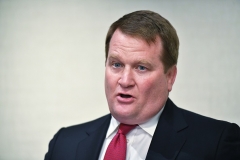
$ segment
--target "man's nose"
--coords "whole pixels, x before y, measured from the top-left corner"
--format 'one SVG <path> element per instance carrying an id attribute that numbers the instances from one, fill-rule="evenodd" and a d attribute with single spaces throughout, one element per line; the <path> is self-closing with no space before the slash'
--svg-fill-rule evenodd
<path id="1" fill-rule="evenodd" d="M 124 68 L 124 69 L 121 74 L 121 76 L 118 82 L 119 83 L 121 87 L 126 88 L 134 86 L 135 82 L 134 83 L 133 72 L 130 68 Z"/>

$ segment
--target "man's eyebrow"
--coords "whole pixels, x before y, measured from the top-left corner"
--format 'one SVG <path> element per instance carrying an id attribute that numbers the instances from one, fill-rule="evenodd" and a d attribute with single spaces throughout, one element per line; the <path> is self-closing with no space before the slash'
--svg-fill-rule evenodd
<path id="1" fill-rule="evenodd" d="M 108 59 L 122 59 L 117 55 L 109 55 Z"/>
<path id="2" fill-rule="evenodd" d="M 136 64 L 141 64 L 149 66 L 152 66 L 152 63 L 144 59 L 137 59 L 133 62 Z M 121 60 L 121 57 L 117 55 L 109 55 L 109 57 L 107 58 L 112 59 L 116 59 L 119 60 L 117 59 Z"/>
<path id="3" fill-rule="evenodd" d="M 150 66 L 153 66 L 151 65 L 153 64 L 148 61 L 144 59 L 138 59 L 140 60 L 136 60 L 137 65 L 138 64 L 142 64 Z"/>

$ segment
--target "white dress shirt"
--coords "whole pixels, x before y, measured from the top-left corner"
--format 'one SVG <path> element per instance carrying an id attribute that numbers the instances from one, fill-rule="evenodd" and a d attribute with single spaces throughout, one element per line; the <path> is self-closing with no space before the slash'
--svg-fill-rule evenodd
<path id="1" fill-rule="evenodd" d="M 145 160 L 149 147 L 159 119 L 164 107 L 157 113 L 157 114 L 148 121 L 142 124 L 140 124 L 126 135 L 127 143 L 127 149 L 126 160 Z M 99 160 L 103 160 L 104 158 L 105 153 L 109 144 L 115 135 L 116 135 L 120 122 L 118 121 L 113 117 L 112 116 L 110 123 L 101 151 L 99 156 Z"/>

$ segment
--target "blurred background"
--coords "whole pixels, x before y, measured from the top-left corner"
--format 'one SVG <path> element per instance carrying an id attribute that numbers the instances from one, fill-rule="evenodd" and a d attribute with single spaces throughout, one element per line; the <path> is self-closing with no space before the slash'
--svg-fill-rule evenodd
<path id="1" fill-rule="evenodd" d="M 79 124 L 99 117 L 108 113 L 108 108 L 104 91 L 104 46 L 105 36 L 110 25 L 116 20 L 125 14 L 137 10 L 151 10 L 157 12 L 169 20 L 176 29 L 180 39 L 180 50 L 177 79 L 170 95 L 171 99 L 180 107 L 214 118 L 236 123 L 240 126 L 240 84 L 240 70 L 239 66 L 240 54 L 240 0 L 216 0 L 210 1 L 204 0 L 200 1 L 184 0 L 180 1 L 156 0 L 145 1 L 141 0 L 126 0 L 116 1 L 104 0 L 100 1 L 94 0 L 83 1 L 77 0 L 37 0 L 33 1 L 27 0 L 0 0 L 0 160 L 42 160 L 48 148 L 48 143 L 53 136 L 61 127 Z"/>

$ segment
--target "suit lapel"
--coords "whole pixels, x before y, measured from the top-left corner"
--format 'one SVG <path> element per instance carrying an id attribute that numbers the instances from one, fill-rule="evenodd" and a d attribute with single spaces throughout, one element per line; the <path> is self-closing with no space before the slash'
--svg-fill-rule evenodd
<path id="1" fill-rule="evenodd" d="M 147 155 L 146 160 L 174 160 L 178 154 L 184 144 L 186 140 L 185 134 L 185 130 L 187 127 L 187 125 L 180 110 L 176 107 L 170 99 L 168 99 L 165 106 L 164 110 L 161 116 L 160 117 L 158 124 L 152 139 Z"/>
<path id="2" fill-rule="evenodd" d="M 90 130 L 85 132 L 85 139 L 79 142 L 76 155 L 76 160 L 97 160 L 102 147 L 102 145 L 106 135 L 106 133 L 108 129 L 111 117 L 110 114 L 103 123 L 98 126 L 96 126 L 97 129 L 93 131 Z"/>

